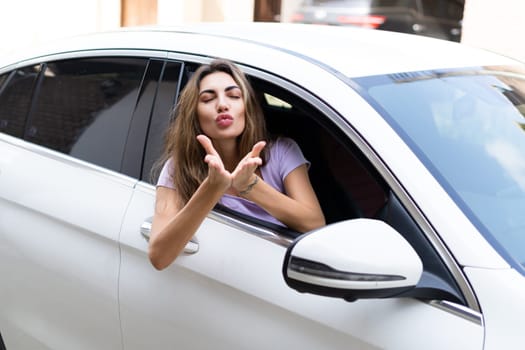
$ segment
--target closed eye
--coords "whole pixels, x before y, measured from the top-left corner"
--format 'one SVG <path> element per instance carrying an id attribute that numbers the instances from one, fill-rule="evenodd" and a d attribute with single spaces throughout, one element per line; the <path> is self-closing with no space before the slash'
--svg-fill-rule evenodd
<path id="1" fill-rule="evenodd" d="M 201 93 L 200 97 L 200 101 L 206 103 L 212 101 L 215 97 L 216 95 L 212 93 L 204 92 L 206 93 Z"/>

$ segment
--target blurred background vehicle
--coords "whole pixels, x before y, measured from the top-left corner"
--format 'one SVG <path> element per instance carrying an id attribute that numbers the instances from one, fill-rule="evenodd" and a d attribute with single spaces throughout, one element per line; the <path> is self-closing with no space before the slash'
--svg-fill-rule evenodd
<path id="1" fill-rule="evenodd" d="M 464 4 L 464 0 L 305 0 L 292 17 L 292 22 L 334 25 L 350 25 L 376 29 L 393 31 L 427 36 L 459 42 L 461 37 L 461 32 Z"/>

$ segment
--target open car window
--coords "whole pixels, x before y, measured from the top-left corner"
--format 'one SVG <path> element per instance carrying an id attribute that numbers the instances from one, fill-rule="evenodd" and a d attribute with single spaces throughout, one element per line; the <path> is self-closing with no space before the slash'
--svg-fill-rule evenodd
<path id="1" fill-rule="evenodd" d="M 348 219 L 364 217 L 373 218 L 381 212 L 386 202 L 388 194 L 384 184 L 372 167 L 364 162 L 362 157 L 335 126 L 316 109 L 307 102 L 271 84 L 256 81 L 254 84 L 258 92 L 271 137 L 285 136 L 294 139 L 299 145 L 307 160 L 311 162 L 309 173 L 310 179 L 322 207 L 327 223 L 331 223 Z"/>

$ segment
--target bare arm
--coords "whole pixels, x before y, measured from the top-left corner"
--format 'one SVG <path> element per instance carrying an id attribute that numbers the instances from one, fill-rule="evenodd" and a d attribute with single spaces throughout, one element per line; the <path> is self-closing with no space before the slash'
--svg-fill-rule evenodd
<path id="1" fill-rule="evenodd" d="M 184 207 L 180 208 L 178 196 L 176 190 L 164 187 L 158 187 L 156 191 L 156 201 L 151 233 L 149 244 L 149 257 L 152 264 L 155 268 L 160 270 L 165 268 L 170 265 L 183 250 L 185 246 L 195 233 L 203 221 L 221 197 L 224 191 L 219 186 L 214 186 L 206 179 Z"/>
<path id="2" fill-rule="evenodd" d="M 195 192 L 187 203 L 183 206 L 176 190 L 163 187 L 158 187 L 156 191 L 156 201 L 148 252 L 150 260 L 153 266 L 160 270 L 165 268 L 171 264 L 183 250 L 185 246 L 195 233 L 203 221 L 231 184 L 231 174 L 225 170 L 221 159 L 213 147 L 209 139 L 200 135 L 198 139 L 205 149 L 207 154 L 204 160 L 208 165 L 208 175 Z"/>
<path id="3" fill-rule="evenodd" d="M 280 221 L 289 227 L 300 232 L 306 232 L 325 225 L 325 219 L 318 201 L 309 179 L 306 164 L 303 164 L 289 173 L 284 180 L 284 185 L 287 195 L 278 191 L 260 179 L 258 182 L 244 197 L 254 202 L 263 208 Z"/>

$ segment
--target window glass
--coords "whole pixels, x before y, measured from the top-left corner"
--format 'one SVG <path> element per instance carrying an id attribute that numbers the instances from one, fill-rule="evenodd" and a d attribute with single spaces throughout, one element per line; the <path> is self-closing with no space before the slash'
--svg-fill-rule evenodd
<path id="1" fill-rule="evenodd" d="M 24 133 L 24 129 L 27 115 L 29 108 L 34 84 L 40 70 L 40 65 L 27 67 L 5 74 L 0 77 L 0 131 L 10 135 L 22 138 Z"/>
<path id="2" fill-rule="evenodd" d="M 169 123 L 170 113 L 174 106 L 179 88 L 181 69 L 181 63 L 177 62 L 167 62 L 161 79 L 159 85 L 156 99 L 153 110 L 145 155 L 142 174 L 142 179 L 147 182 L 156 183 L 157 174 L 159 169 L 152 170 L 155 163 L 161 155 L 163 146 L 164 136 Z"/>
<path id="3" fill-rule="evenodd" d="M 132 114 L 137 98 L 138 91 L 147 63 L 147 59 L 123 58 L 111 57 L 67 60 L 48 63 L 32 110 L 29 117 L 29 126 L 26 136 L 27 140 L 38 144 L 114 170 L 119 170 Z"/>
<path id="4" fill-rule="evenodd" d="M 523 211 L 525 204 L 525 69 L 519 66 L 476 67 L 470 70 L 418 72 L 363 79 L 362 84 L 367 87 L 371 99 L 377 103 L 385 118 L 419 157 L 458 205 L 490 243 L 518 270 L 525 275 L 525 218 Z"/>

